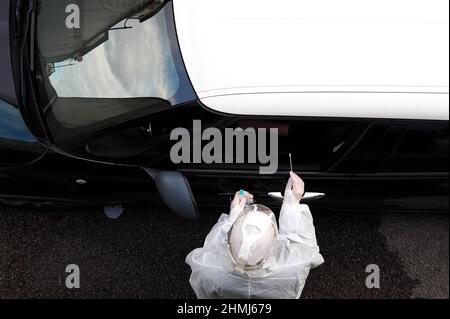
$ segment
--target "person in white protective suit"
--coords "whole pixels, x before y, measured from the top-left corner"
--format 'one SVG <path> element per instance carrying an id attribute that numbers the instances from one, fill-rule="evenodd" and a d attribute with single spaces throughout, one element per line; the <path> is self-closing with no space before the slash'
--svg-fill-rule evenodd
<path id="1" fill-rule="evenodd" d="M 207 236 L 203 247 L 194 250 L 186 257 L 186 262 L 192 269 L 190 283 L 198 298 L 222 299 L 261 298 L 299 298 L 301 294 L 310 270 L 324 262 L 317 244 L 312 215 L 308 206 L 300 203 L 304 192 L 304 182 L 294 173 L 290 171 L 290 177 L 285 190 L 284 199 L 279 218 L 279 231 L 274 213 L 265 206 L 257 204 L 245 205 L 254 197 L 249 193 L 236 193 L 231 205 L 231 210 L 228 215 L 223 214 Z"/>

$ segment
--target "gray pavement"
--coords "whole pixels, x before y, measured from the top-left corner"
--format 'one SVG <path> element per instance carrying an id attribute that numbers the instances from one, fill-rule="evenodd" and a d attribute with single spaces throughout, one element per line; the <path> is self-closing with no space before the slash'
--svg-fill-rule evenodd
<path id="1" fill-rule="evenodd" d="M 0 298 L 194 298 L 188 282 L 190 272 L 184 261 L 185 256 L 193 249 L 201 245 L 206 235 L 217 219 L 221 209 L 203 209 L 203 219 L 199 222 L 182 221 L 163 207 L 131 207 L 117 220 L 108 220 L 98 208 L 60 210 L 48 208 L 40 210 L 0 206 Z M 449 258 L 449 227 L 447 214 L 371 214 L 344 212 L 317 211 L 313 209 L 318 240 L 326 263 L 311 271 L 302 298 L 449 298 L 448 264 Z M 77 264 L 81 270 L 81 289 L 68 290 L 65 285 L 65 269 L 68 264 Z M 381 276 L 380 289 L 368 289 L 365 285 L 366 274 L 365 269 L 368 264 L 378 264 Z"/>

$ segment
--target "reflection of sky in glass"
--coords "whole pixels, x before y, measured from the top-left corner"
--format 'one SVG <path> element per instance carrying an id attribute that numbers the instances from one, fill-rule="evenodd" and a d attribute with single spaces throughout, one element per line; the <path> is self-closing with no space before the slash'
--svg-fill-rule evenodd
<path id="1" fill-rule="evenodd" d="M 0 139 L 20 140 L 27 142 L 35 142 L 36 140 L 27 127 L 22 119 L 20 112 L 17 108 L 13 107 L 0 99 Z"/>
<path id="2" fill-rule="evenodd" d="M 127 25 L 133 29 L 109 31 L 109 40 L 84 56 L 82 62 L 75 62 L 73 66 L 57 68 L 55 73 L 49 78 L 59 97 L 114 98 L 145 97 L 157 97 L 168 99 L 176 93 L 179 85 L 177 71 L 172 58 L 169 41 L 165 25 L 165 10 L 163 10 L 154 17 L 142 23 L 136 20 L 128 20 Z M 124 22 L 120 22 L 116 27 L 122 26 Z M 56 65 L 67 64 L 67 61 Z"/>

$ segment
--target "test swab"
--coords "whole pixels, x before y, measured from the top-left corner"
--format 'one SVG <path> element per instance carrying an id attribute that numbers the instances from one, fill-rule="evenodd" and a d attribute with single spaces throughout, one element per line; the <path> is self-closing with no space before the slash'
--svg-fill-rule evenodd
<path id="1" fill-rule="evenodd" d="M 292 158 L 292 157 L 291 153 L 289 153 L 290 167 L 290 171 L 293 171 Z"/>

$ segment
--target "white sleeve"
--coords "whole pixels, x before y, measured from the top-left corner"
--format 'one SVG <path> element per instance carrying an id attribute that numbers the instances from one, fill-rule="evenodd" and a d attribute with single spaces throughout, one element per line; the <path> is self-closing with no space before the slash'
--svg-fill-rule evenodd
<path id="1" fill-rule="evenodd" d="M 288 203 L 284 202 L 280 212 L 279 224 L 280 235 L 294 242 L 303 243 L 309 246 L 313 247 L 317 246 L 317 242 L 315 233 L 315 229 L 312 216 L 308 205 L 296 203 Z"/>
<path id="2" fill-rule="evenodd" d="M 204 247 L 213 246 L 222 243 L 228 239 L 228 233 L 239 214 L 242 209 L 240 206 L 236 206 L 235 208 L 231 210 L 229 214 L 222 214 L 217 223 L 213 227 L 207 236 L 204 243 Z"/>

